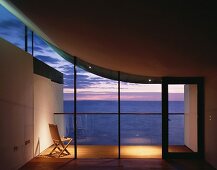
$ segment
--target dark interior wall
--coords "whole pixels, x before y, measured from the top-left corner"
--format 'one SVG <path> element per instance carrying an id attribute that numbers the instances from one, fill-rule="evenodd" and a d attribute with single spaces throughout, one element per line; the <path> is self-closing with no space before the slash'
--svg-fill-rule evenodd
<path id="1" fill-rule="evenodd" d="M 217 126 L 217 90 L 216 86 L 217 82 L 217 75 L 215 74 L 214 74 L 207 76 L 205 79 L 205 156 L 206 160 L 212 164 L 216 169 L 217 167 L 217 144 L 216 146 L 217 140 L 216 130 Z"/>

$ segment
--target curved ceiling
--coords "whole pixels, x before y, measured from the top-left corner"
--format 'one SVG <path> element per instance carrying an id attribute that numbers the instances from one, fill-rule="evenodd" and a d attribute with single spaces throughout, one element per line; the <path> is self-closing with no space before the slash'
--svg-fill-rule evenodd
<path id="1" fill-rule="evenodd" d="M 110 1 L 102 0 L 94 1 L 76 0 L 70 1 L 64 0 L 60 1 L 46 0 L 11 0 L 11 2 L 27 16 L 34 23 L 61 49 L 70 54 L 77 56 L 83 60 L 105 68 L 138 75 L 149 76 L 203 76 L 208 73 L 212 74 L 216 74 L 217 58 L 216 56 L 217 52 L 217 3 L 214 1 L 184 1 L 178 1 L 169 3 L 153 1 L 145 1 L 122 0 Z"/>

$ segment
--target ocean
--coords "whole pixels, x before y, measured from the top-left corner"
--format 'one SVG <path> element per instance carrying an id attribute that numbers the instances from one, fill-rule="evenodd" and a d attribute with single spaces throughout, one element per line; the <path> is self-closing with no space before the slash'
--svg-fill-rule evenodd
<path id="1" fill-rule="evenodd" d="M 116 101 L 107 101 L 89 100 L 85 100 L 83 101 L 77 101 L 77 113 L 117 113 L 118 111 L 118 102 Z M 121 107 L 121 112 L 124 113 L 161 113 L 162 105 L 161 101 L 121 101 L 120 105 Z M 169 112 L 172 113 L 183 113 L 184 111 L 184 102 L 182 101 L 170 101 L 169 104 Z M 67 113 L 74 112 L 74 105 L 73 101 L 64 101 L 64 113 Z"/>
<path id="2" fill-rule="evenodd" d="M 85 145 L 118 145 L 118 105 L 117 101 L 77 101 L 77 140 L 78 144 Z M 121 145 L 162 145 L 162 126 L 161 101 L 121 101 Z M 169 144 L 174 145 L 180 145 L 184 144 L 184 101 L 169 101 Z M 56 122 L 61 129 L 65 136 L 74 137 L 73 122 L 73 115 L 67 114 L 65 115 L 56 115 L 55 118 Z M 73 101 L 64 101 L 64 113 L 73 113 L 74 109 Z M 60 120 L 64 120 L 64 126 L 58 122 Z"/>

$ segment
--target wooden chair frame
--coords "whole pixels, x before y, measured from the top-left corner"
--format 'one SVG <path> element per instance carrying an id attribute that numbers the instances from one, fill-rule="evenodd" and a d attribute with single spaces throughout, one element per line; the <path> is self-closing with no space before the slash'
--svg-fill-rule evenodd
<path id="1" fill-rule="evenodd" d="M 60 137 L 57 125 L 51 124 L 49 124 L 50 133 L 55 146 L 49 154 L 50 155 L 57 149 L 61 152 L 58 154 L 58 158 L 59 157 L 66 152 L 66 155 L 70 155 L 70 153 L 67 149 L 67 148 L 71 142 L 72 140 L 72 138 L 68 138 L 64 137 L 62 138 Z M 65 146 L 64 142 L 68 142 L 67 143 Z"/>

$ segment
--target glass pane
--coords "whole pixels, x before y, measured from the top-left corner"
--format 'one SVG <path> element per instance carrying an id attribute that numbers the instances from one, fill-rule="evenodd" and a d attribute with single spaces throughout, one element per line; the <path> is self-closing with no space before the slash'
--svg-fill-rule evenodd
<path id="1" fill-rule="evenodd" d="M 64 64 L 59 67 L 59 68 L 63 74 L 64 80 L 64 116 L 64 124 L 61 126 L 65 129 L 64 133 L 64 136 L 74 139 L 74 65 L 65 61 L 64 60 Z M 73 158 L 74 156 L 74 141 L 72 141 L 69 147 L 71 148 L 72 156 Z"/>
<path id="2" fill-rule="evenodd" d="M 27 34 L 28 40 L 27 38 L 28 43 L 27 41 L 28 49 L 28 53 L 32 55 L 32 31 L 29 29 L 28 29 Z"/>
<path id="3" fill-rule="evenodd" d="M 20 48 L 24 50 L 25 50 L 25 25 L 18 19 L 6 9 L 1 5 L 0 6 L 0 37 Z"/>
<path id="4" fill-rule="evenodd" d="M 117 137 L 118 129 L 118 121 L 117 112 L 118 106 L 117 97 L 118 99 L 117 90 L 117 81 L 110 80 L 93 74 L 89 72 L 85 71 L 80 68 L 77 68 L 77 122 L 78 158 L 117 158 L 118 154 L 117 142 L 118 136 Z"/>
<path id="5" fill-rule="evenodd" d="M 157 84 L 145 84 L 127 83 L 121 82 L 121 158 L 157 158 L 161 157 L 161 128 L 162 124 L 161 107 L 161 85 Z"/>
<path id="6" fill-rule="evenodd" d="M 195 85 L 190 85 L 184 84 L 186 85 L 170 85 L 168 86 L 169 98 L 169 120 L 168 124 L 169 132 L 169 152 L 196 152 L 197 150 L 197 86 Z"/>

